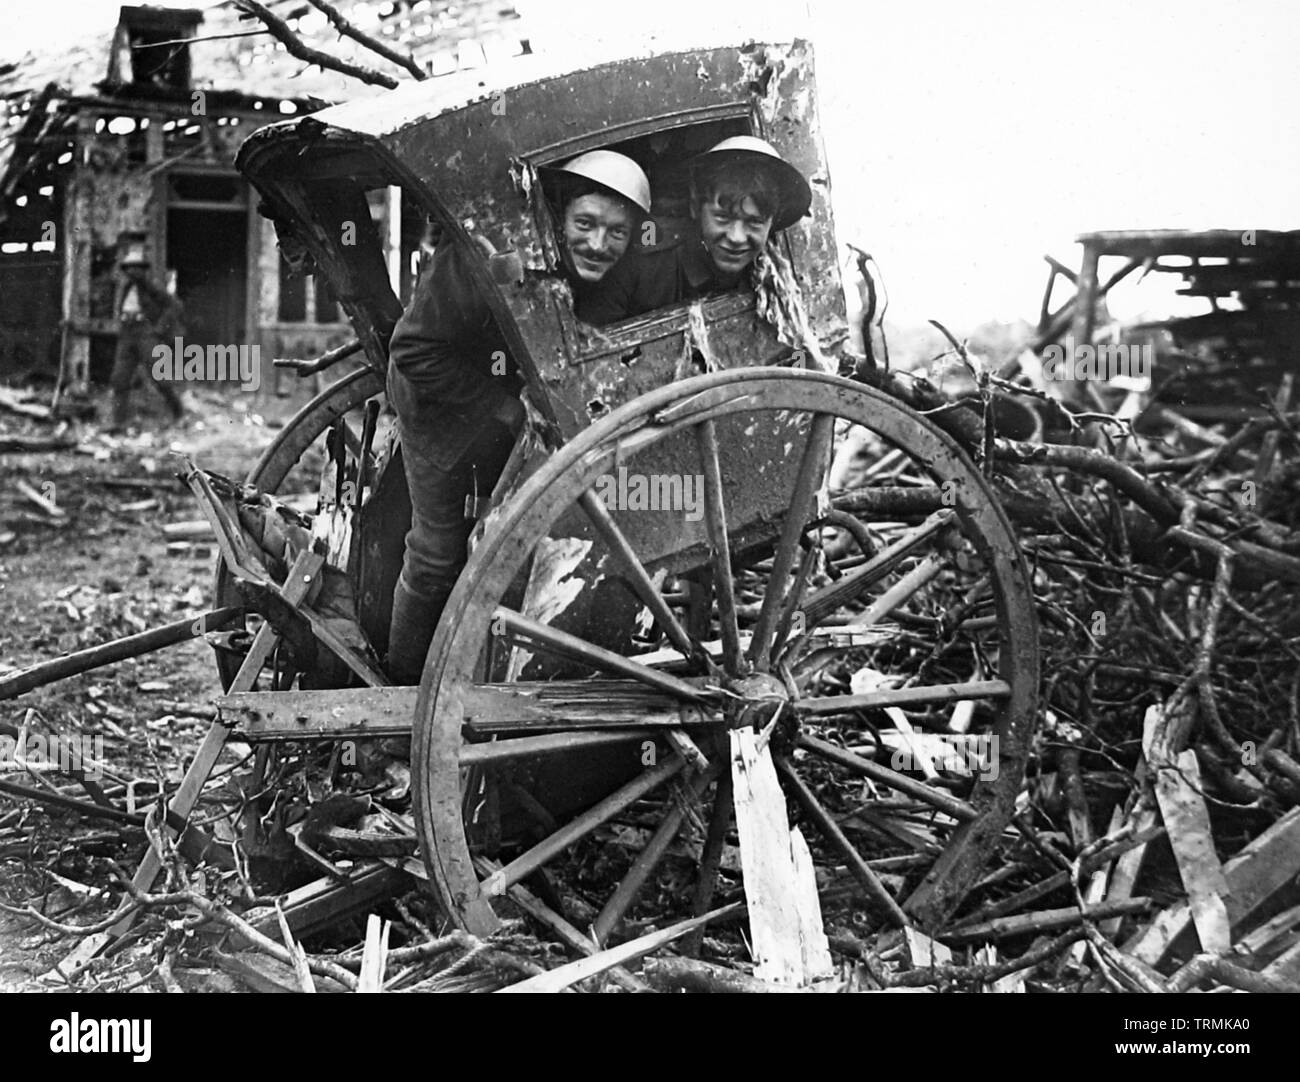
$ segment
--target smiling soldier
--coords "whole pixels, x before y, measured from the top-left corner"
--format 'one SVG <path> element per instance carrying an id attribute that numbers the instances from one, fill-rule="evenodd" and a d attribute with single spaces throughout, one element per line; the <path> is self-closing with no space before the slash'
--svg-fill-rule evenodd
<path id="1" fill-rule="evenodd" d="M 598 150 L 578 156 L 559 168 L 543 167 L 537 170 L 544 190 L 552 206 L 561 209 L 561 253 L 563 269 L 573 291 L 576 315 L 590 323 L 609 322 L 623 313 L 612 313 L 609 319 L 593 318 L 589 308 L 603 303 L 606 277 L 627 252 L 634 233 L 639 231 L 650 210 L 650 190 L 647 176 L 633 160 L 617 152 Z"/>
<path id="2" fill-rule="evenodd" d="M 807 214 L 811 203 L 811 190 L 805 178 L 767 142 L 754 136 L 738 136 L 725 139 L 691 161 L 691 225 L 669 241 L 640 249 L 611 272 L 598 297 L 588 306 L 586 317 L 592 323 L 604 323 L 737 287 L 773 232 L 783 230 Z"/>
<path id="3" fill-rule="evenodd" d="M 395 410 L 413 513 L 390 621 L 387 672 L 396 684 L 417 684 L 437 622 L 463 565 L 477 501 L 492 494 L 526 416 L 519 398 L 522 383 L 505 340 L 471 274 L 464 246 L 448 239 L 441 244 L 391 338 L 387 392 Z M 631 238 L 651 208 L 649 182 L 641 168 L 627 156 L 604 150 L 585 153 L 559 167 L 539 169 L 542 186 L 559 217 L 562 270 L 571 287 L 578 316 L 592 322 L 602 318 L 586 310 L 599 294 L 601 282 L 627 251 Z"/>

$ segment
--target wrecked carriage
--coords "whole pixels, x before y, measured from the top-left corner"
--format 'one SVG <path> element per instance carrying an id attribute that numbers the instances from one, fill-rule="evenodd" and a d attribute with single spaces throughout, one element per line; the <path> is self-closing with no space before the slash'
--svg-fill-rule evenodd
<path id="1" fill-rule="evenodd" d="M 940 924 L 978 880 L 1019 790 L 1038 687 L 1036 627 L 1029 578 L 1011 527 L 982 475 L 950 437 L 902 402 L 830 371 L 846 333 L 810 46 L 797 43 L 680 52 L 561 72 L 530 56 L 493 70 L 433 80 L 267 127 L 249 138 L 237 160 L 296 258 L 326 278 L 355 328 L 361 365 L 312 400 L 269 447 L 240 490 L 223 490 L 198 470 L 188 475 L 222 538 L 215 603 L 260 613 L 259 630 L 222 639 L 220 716 L 171 808 L 184 819 L 226 738 L 255 744 L 260 779 L 282 741 L 362 742 L 410 735 L 411 817 L 392 816 L 400 842 L 418 836 L 419 871 L 454 924 L 480 934 L 498 925 L 497 899 L 565 863 L 636 809 L 637 855 L 593 908 L 596 937 L 613 937 L 689 821 L 700 836 L 688 905 L 701 914 L 713 901 L 733 809 L 727 732 L 762 731 L 788 796 L 813 829 L 814 851 L 846 870 L 848 894 L 877 920 Z M 525 377 L 530 421 L 475 530 L 470 557 L 431 645 L 419 689 L 388 687 L 379 666 L 410 506 L 380 405 L 389 337 L 413 282 L 412 266 L 387 263 L 369 208 L 380 197 L 400 200 L 411 252 L 427 220 L 464 247 Z M 631 155 L 652 178 L 654 219 L 668 229 L 685 211 L 685 161 L 724 137 L 758 134 L 814 182 L 812 214 L 771 241 L 754 286 L 596 329 L 576 320 L 535 170 L 599 147 Z M 898 831 L 870 810 L 884 789 L 928 814 L 935 841 L 904 839 L 906 891 L 896 898 L 860 856 L 860 842 Z M 849 515 L 828 483 L 837 444 L 851 425 L 865 429 L 879 455 L 860 482 L 872 511 Z M 994 742 L 996 762 L 942 777 L 920 742 L 895 735 L 929 728 Z M 629 476 L 691 482 L 691 508 L 621 499 Z M 272 497 L 307 487 L 320 492 L 315 516 L 295 516 Z M 873 680 L 843 670 L 844 650 L 871 657 Z"/>

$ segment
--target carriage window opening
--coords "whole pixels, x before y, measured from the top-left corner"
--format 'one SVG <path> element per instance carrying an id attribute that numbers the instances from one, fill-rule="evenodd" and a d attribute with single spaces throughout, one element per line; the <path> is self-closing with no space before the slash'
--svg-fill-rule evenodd
<path id="1" fill-rule="evenodd" d="M 635 224 L 625 253 L 595 281 L 576 264 L 575 253 L 582 254 L 581 230 L 569 225 L 566 236 L 565 207 L 547 202 L 542 226 L 553 230 L 574 298 L 575 315 L 580 321 L 604 327 L 618 327 L 652 313 L 666 313 L 704 297 L 731 294 L 754 295 L 753 261 L 776 238 L 769 229 L 779 198 L 774 186 L 757 173 L 738 201 L 734 192 L 714 191 L 710 200 L 692 187 L 692 162 L 726 138 L 756 134 L 751 118 L 742 116 L 671 128 L 599 148 L 629 157 L 644 172 L 651 194 L 650 214 Z M 558 166 L 571 159 L 571 155 L 549 164 Z"/>

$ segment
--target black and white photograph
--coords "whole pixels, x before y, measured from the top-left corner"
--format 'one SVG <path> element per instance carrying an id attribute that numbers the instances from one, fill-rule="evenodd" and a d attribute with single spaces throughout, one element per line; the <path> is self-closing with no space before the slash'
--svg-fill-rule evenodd
<path id="1" fill-rule="evenodd" d="M 385 992 L 369 1015 L 412 993 L 867 994 L 878 1019 L 939 1017 L 914 994 L 1045 1011 L 1087 1064 L 1248 1060 L 1288 1035 L 1268 1007 L 1300 986 L 1300 255 L 1300 11 L 1283 0 L 843 3 L 826 0 L 192 0 L 154 4 L 13 2 L 0 48 L 0 990 L 47 1019 L 20 1040 L 33 1053 L 165 1063 L 182 1029 L 177 994 L 217 994 L 222 1044 L 252 1022 L 236 994 Z M 509 1043 L 510 1023 L 482 1013 L 475 1035 Z"/>

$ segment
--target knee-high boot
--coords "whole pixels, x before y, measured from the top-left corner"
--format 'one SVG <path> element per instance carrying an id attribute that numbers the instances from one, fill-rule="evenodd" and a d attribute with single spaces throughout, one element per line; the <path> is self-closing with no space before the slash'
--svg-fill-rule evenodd
<path id="1" fill-rule="evenodd" d="M 419 683 L 428 649 L 440 616 L 450 594 L 450 589 L 439 590 L 431 595 L 421 595 L 409 590 L 399 577 L 395 590 L 388 642 L 387 673 L 397 686 L 415 685 Z"/>

